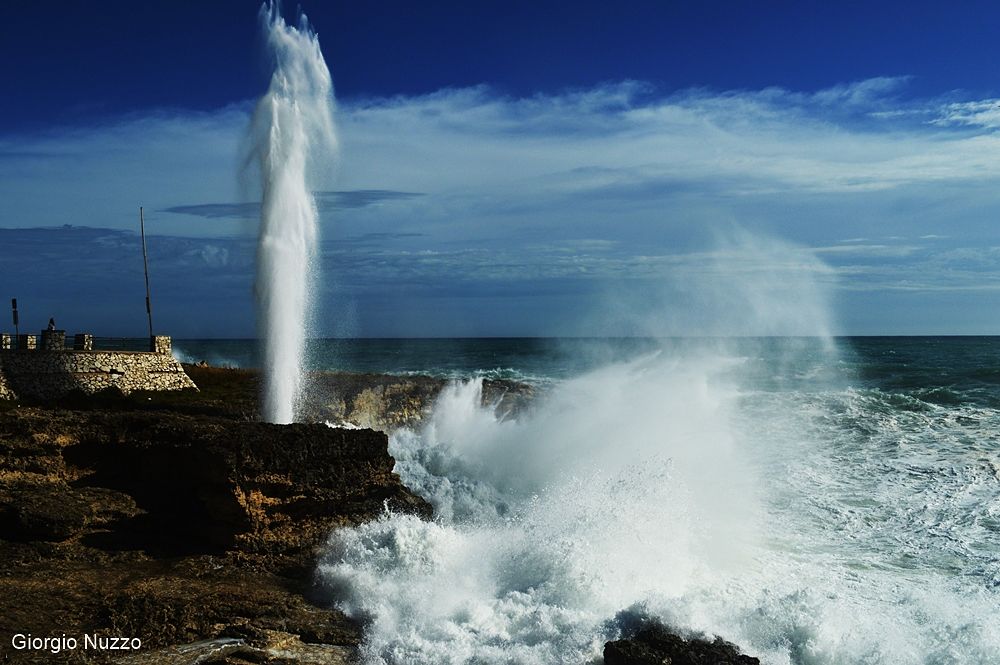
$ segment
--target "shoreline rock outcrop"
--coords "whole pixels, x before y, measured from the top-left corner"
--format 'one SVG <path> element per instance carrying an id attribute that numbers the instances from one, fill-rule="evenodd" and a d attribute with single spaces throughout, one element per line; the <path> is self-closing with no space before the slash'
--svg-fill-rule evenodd
<path id="1" fill-rule="evenodd" d="M 0 650 L 12 662 L 104 662 L 110 654 L 79 649 L 58 654 L 12 650 L 11 639 L 14 634 L 139 637 L 144 647 L 133 662 L 194 662 L 206 648 L 221 662 L 286 662 L 273 655 L 298 650 L 323 656 L 321 662 L 347 662 L 360 640 L 360 626 L 312 595 L 311 583 L 316 553 L 333 528 L 375 519 L 388 509 L 430 517 L 431 506 L 403 486 L 394 472 L 385 434 L 370 430 L 340 430 L 321 425 L 284 426 L 170 412 L 42 409 L 24 407 L 0 411 Z M 181 655 L 168 650 L 202 642 Z"/>
<path id="2" fill-rule="evenodd" d="M 607 642 L 604 648 L 604 665 L 760 665 L 759 659 L 742 653 L 737 646 L 718 637 L 708 639 L 696 637 L 684 638 L 658 623 L 651 621 L 646 621 L 637 629 L 621 639 Z"/>

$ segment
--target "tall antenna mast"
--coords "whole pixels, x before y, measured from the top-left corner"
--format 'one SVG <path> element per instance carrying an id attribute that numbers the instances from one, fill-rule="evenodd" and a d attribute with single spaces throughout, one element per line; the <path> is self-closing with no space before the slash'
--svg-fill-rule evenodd
<path id="1" fill-rule="evenodd" d="M 144 230 L 144 226 L 143 207 L 140 206 L 140 226 L 142 242 L 145 281 L 146 295 L 145 301 L 147 314 L 150 340 L 152 340 L 153 334 L 151 311 L 151 305 L 149 284 L 148 265 L 147 254 Z"/>

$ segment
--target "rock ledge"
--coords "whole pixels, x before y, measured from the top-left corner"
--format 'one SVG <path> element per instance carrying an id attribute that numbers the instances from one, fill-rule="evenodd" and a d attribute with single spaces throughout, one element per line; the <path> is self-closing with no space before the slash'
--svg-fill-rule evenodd
<path id="1" fill-rule="evenodd" d="M 375 519 L 388 509 L 430 517 L 431 506 L 401 485 L 383 433 L 370 430 L 339 430 L 320 425 L 282 426 L 166 412 L 50 410 L 17 407 L 0 413 L 0 660 L 52 662 L 53 654 L 12 652 L 11 637 L 18 632 L 44 636 L 92 634 L 141 638 L 144 649 L 128 662 L 304 662 L 309 654 L 330 663 L 350 656 L 360 639 L 360 627 L 313 595 L 311 583 L 317 551 L 333 528 Z M 80 649 L 59 654 L 60 662 L 104 662 L 110 655 Z M 185 647 L 194 642 L 229 639 L 227 643 Z"/>

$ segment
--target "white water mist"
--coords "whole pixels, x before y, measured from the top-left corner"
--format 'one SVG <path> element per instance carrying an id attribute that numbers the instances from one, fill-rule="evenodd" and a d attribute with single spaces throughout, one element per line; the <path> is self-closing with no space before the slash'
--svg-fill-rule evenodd
<path id="1" fill-rule="evenodd" d="M 715 261 L 677 287 L 689 288 L 694 321 L 717 325 L 721 330 L 810 336 L 721 340 L 662 340 L 662 349 L 624 362 L 599 360 L 592 371 L 548 385 L 529 410 L 507 417 L 484 403 L 481 380 L 446 387 L 419 431 L 394 431 L 389 444 L 402 480 L 435 506 L 434 522 L 396 514 L 333 533 L 319 571 L 338 607 L 366 623 L 362 659 L 366 665 L 519 664 L 534 665 L 600 663 L 603 644 L 649 616 L 679 631 L 722 635 L 768 665 L 908 665 L 994 663 L 1000 650 L 996 517 L 1000 514 L 995 457 L 998 410 L 992 407 L 928 403 L 910 397 L 844 385 L 852 376 L 829 336 L 826 287 L 833 276 L 807 251 L 778 241 L 745 236 L 706 255 Z M 643 331 L 671 323 L 671 311 L 647 312 L 639 299 L 631 315 Z"/>
<path id="2" fill-rule="evenodd" d="M 308 181 L 317 161 L 332 154 L 337 147 L 333 121 L 334 104 L 331 78 L 316 36 L 302 14 L 298 28 L 285 23 L 274 3 L 262 6 L 260 16 L 268 50 L 273 59 L 274 69 L 268 91 L 257 104 L 251 128 L 252 155 L 261 174 L 262 201 L 257 256 L 256 295 L 259 333 L 262 339 L 264 385 L 263 418 L 272 423 L 292 423 L 302 386 L 304 346 L 310 320 L 318 214 Z"/>
<path id="3" fill-rule="evenodd" d="M 493 408 L 482 406 L 482 380 L 453 385 L 444 390 L 421 432 L 396 431 L 389 442 L 403 481 L 433 503 L 438 518 L 431 523 L 397 515 L 333 534 L 319 572 L 343 611 L 367 621 L 362 657 L 367 664 L 520 663 L 527 665 L 594 662 L 618 612 L 650 597 L 684 595 L 705 576 L 732 566 L 731 558 L 751 540 L 756 514 L 752 483 L 728 425 L 732 397 L 724 386 L 728 363 L 709 357 L 682 357 L 653 354 L 625 363 L 615 364 L 558 384 L 533 412 L 513 421 L 498 417 Z"/>
<path id="4" fill-rule="evenodd" d="M 528 410 L 508 419 L 482 403 L 482 381 L 453 384 L 444 390 L 419 431 L 398 430 L 391 435 L 390 448 L 403 481 L 435 506 L 433 523 L 398 514 L 332 534 L 319 573 L 340 609 L 367 622 L 362 657 L 366 665 L 498 663 L 599 663 L 602 645 L 641 614 L 652 613 L 679 629 L 720 633 L 758 654 L 775 651 L 759 633 L 742 633 L 739 621 L 754 616 L 752 607 L 741 614 L 702 611 L 708 604 L 756 570 L 756 556 L 767 547 L 768 507 L 761 499 L 762 482 L 741 426 L 746 398 L 770 379 L 771 363 L 760 369 L 765 343 L 749 340 L 733 350 L 720 340 L 663 340 L 658 350 L 623 361 L 597 361 L 593 370 L 548 386 Z M 751 318 L 817 336 L 808 349 L 791 347 L 793 376 L 812 367 L 810 352 L 824 365 L 827 323 L 813 264 L 784 261 L 795 252 L 785 244 L 758 239 L 711 253 L 722 261 L 706 278 L 687 281 L 690 300 L 707 322 L 738 325 Z M 629 316 L 637 329 L 666 330 L 672 311 L 651 313 L 649 300 L 637 300 Z M 734 291 L 754 296 L 737 300 L 751 311 L 737 318 L 731 313 Z M 777 279 L 769 267 L 788 265 Z"/>

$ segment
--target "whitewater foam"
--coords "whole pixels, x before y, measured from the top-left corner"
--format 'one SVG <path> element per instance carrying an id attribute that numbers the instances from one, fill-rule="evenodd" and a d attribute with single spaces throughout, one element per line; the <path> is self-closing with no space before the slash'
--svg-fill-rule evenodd
<path id="1" fill-rule="evenodd" d="M 435 522 L 388 514 L 374 523 L 333 533 L 319 573 L 344 611 L 367 622 L 364 656 L 367 663 L 598 663 L 603 644 L 636 616 L 653 616 L 682 631 L 722 635 L 766 663 L 824 665 L 844 663 L 990 663 L 1000 649 L 1000 537 L 1000 483 L 996 482 L 998 412 L 993 407 L 937 405 L 876 390 L 821 383 L 808 386 L 811 364 L 777 364 L 797 380 L 761 385 L 755 355 L 695 354 L 689 348 L 680 356 L 663 353 L 609 366 L 552 387 L 542 404 L 513 420 L 481 403 L 481 382 L 456 382 L 442 393 L 427 424 L 419 431 L 397 430 L 389 441 L 401 478 L 436 507 Z"/>
<path id="2" fill-rule="evenodd" d="M 721 387 L 725 364 L 652 355 L 561 383 L 546 398 L 546 404 L 521 420 L 499 419 L 493 407 L 481 403 L 482 379 L 449 385 L 441 394 L 429 423 L 419 432 L 394 432 L 391 446 L 403 481 L 434 504 L 437 520 L 429 524 L 408 516 L 388 515 L 374 523 L 334 533 L 319 571 L 346 612 L 369 621 L 365 650 L 369 662 L 470 662 L 578 663 L 598 656 L 603 641 L 615 631 L 607 620 L 639 599 L 683 594 L 694 579 L 728 570 L 754 532 L 755 497 L 727 426 L 728 392 Z"/>

